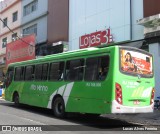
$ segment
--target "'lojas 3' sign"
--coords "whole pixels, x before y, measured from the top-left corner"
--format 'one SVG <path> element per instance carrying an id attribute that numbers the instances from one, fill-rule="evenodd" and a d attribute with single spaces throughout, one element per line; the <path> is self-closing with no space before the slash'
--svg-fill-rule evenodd
<path id="1" fill-rule="evenodd" d="M 79 45 L 80 49 L 90 47 L 98 46 L 102 44 L 108 44 L 112 42 L 113 42 L 113 37 L 111 33 L 111 30 L 110 29 L 106 29 L 108 30 L 99 31 L 89 34 L 81 36 L 79 40 L 80 40 Z"/>

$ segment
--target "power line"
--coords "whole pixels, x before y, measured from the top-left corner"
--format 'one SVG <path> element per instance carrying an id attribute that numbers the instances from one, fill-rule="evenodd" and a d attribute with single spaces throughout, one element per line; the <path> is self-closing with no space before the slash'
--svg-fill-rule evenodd
<path id="1" fill-rule="evenodd" d="M 33 47 L 35 47 L 35 46 L 27 42 L 21 38 L 17 35 L 16 36 L 17 38 L 23 42 Z M 11 32 L 14 34 L 16 33 L 6 24 L 5 23 L 1 18 L 0 19 L 2 22 L 9 30 Z"/>

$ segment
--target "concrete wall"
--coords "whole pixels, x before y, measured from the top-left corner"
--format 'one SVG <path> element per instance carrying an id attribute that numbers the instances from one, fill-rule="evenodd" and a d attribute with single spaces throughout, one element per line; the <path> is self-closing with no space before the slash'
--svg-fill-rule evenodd
<path id="1" fill-rule="evenodd" d="M 37 10 L 28 15 L 24 16 L 24 12 L 23 14 L 24 10 L 24 6 L 25 6 L 34 1 L 35 0 L 22 0 L 22 24 L 26 24 L 24 23 L 30 22 L 36 18 L 40 17 L 47 13 L 48 9 L 48 0 L 38 0 L 38 6 Z"/>
<path id="2" fill-rule="evenodd" d="M 27 28 L 35 24 L 37 24 L 37 30 L 36 43 L 39 43 L 46 42 L 47 38 L 47 16 L 44 16 L 44 17 L 37 19 L 35 19 L 35 20 L 25 24 L 25 26 L 24 24 L 22 28 L 21 29 L 21 33 L 23 33 L 23 29 Z"/>
<path id="3" fill-rule="evenodd" d="M 144 31 L 144 27 L 140 25 L 137 25 L 137 20 L 141 19 L 142 17 L 143 19 L 143 0 L 131 0 L 131 22 L 132 26 L 131 33 L 131 40 L 135 40 L 144 39 L 144 33 L 143 35 Z"/>
<path id="4" fill-rule="evenodd" d="M 157 97 L 160 97 L 160 79 L 159 81 L 160 73 L 160 43 L 152 43 L 154 44 L 150 44 L 149 47 L 149 52 L 153 54 L 154 60 L 154 69 L 155 83 L 156 87 L 155 85 L 155 92 L 156 90 L 155 95 L 155 100 L 157 100 Z"/>
<path id="5" fill-rule="evenodd" d="M 2 10 L 1 14 L 1 18 L 2 20 L 6 18 L 7 16 L 8 22 L 7 20 L 7 25 L 12 29 L 17 27 L 20 26 L 21 22 L 21 3 L 19 0 L 19 2 L 12 6 L 6 10 L 4 11 Z M 3 29 L 3 23 L 0 23 L 1 29 L 0 34 L 3 34 L 7 32 L 8 31 L 9 31 L 7 27 L 4 27 Z M 17 11 L 18 11 L 18 20 L 14 22 L 12 20 L 12 14 Z"/>
<path id="6" fill-rule="evenodd" d="M 61 41 L 67 41 L 68 43 L 68 33 L 69 27 L 68 29 L 69 25 L 69 0 L 48 0 L 48 43 L 51 43 Z"/>
<path id="7" fill-rule="evenodd" d="M 158 14 L 160 13 L 160 7 L 159 9 L 160 1 L 158 0 L 143 0 L 144 2 L 144 17 L 147 17 Z"/>
<path id="8" fill-rule="evenodd" d="M 7 24 L 10 29 L 13 30 L 14 33 L 18 33 L 16 34 L 19 35 L 20 35 L 20 31 L 21 19 L 21 2 L 20 0 L 16 0 L 10 1 L 12 0 L 3 1 L 6 2 L 2 4 L 1 2 L 2 6 L 3 5 L 1 9 L 0 17 L 2 20 L 6 18 L 7 16 Z M 12 35 L 13 33 L 11 32 L 10 31 L 7 27 L 3 27 L 3 23 L 1 21 L 0 26 L 0 45 L 1 43 L 0 48 L 0 55 L 3 54 L 5 54 L 6 50 L 6 48 L 2 48 L 2 39 L 7 37 L 7 43 L 11 42 L 12 40 Z M 18 11 L 18 17 L 17 21 L 13 22 L 12 19 L 12 14 L 15 12 Z"/>
<path id="9" fill-rule="evenodd" d="M 47 40 L 47 17 L 48 11 L 47 13 L 48 9 L 48 0 L 38 0 L 38 6 L 37 10 L 28 15 L 24 16 L 24 6 L 25 6 L 33 1 L 34 0 L 22 0 L 22 30 L 33 25 L 33 24 L 37 24 L 37 38 L 36 36 L 37 43 L 39 43 L 43 42 Z"/>
<path id="10" fill-rule="evenodd" d="M 69 13 L 69 38 L 70 50 L 79 49 L 79 37 L 83 35 L 92 33 L 100 30 L 104 30 L 110 28 L 111 30 L 111 34 L 113 34 L 114 41 L 117 42 L 121 41 L 130 40 L 131 38 L 131 29 L 130 8 L 130 0 L 80 0 L 82 1 L 76 0 L 70 0 L 69 3 L 69 8 L 70 6 Z"/>

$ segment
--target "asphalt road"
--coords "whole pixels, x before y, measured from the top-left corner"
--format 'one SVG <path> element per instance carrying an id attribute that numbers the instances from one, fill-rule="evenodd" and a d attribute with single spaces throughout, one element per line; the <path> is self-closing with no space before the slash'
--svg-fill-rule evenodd
<path id="1" fill-rule="evenodd" d="M 20 107 L 15 107 L 13 103 L 7 102 L 3 100 L 0 100 L 0 130 L 6 130 L 6 126 L 9 127 L 11 126 L 11 129 L 15 131 L 11 133 L 13 133 L 17 134 L 18 133 L 23 133 L 21 132 L 17 132 L 18 129 L 18 131 L 27 130 L 44 130 L 46 131 L 38 132 L 22 132 L 25 133 L 34 133 L 32 134 L 39 133 L 56 133 L 61 134 L 68 133 L 85 134 L 87 130 L 87 133 L 97 134 L 104 134 L 109 133 L 113 134 L 118 133 L 124 133 L 127 129 L 135 129 L 135 127 L 138 129 L 143 129 L 144 127 L 145 126 L 138 125 L 135 123 L 130 123 L 126 121 L 119 120 L 106 117 L 99 117 L 95 118 L 84 116 L 86 115 L 78 114 L 70 114 L 67 118 L 63 119 L 58 119 L 54 117 L 51 110 L 23 105 Z M 140 134 L 146 133 L 150 134 L 150 131 L 145 131 L 139 130 L 141 131 L 136 131 L 138 133 L 142 133 Z M 0 131 L 0 134 L 7 134 L 10 132 L 6 131 Z M 134 133 L 135 131 L 131 131 L 129 130 L 125 133 Z M 159 131 L 152 131 L 152 133 L 159 133 Z M 21 126 L 16 126 L 19 125 Z"/>

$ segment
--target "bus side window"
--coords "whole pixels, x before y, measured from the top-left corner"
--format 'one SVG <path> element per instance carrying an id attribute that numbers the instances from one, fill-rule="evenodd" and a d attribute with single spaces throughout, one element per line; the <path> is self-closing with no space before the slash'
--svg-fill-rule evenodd
<path id="1" fill-rule="evenodd" d="M 85 76 L 85 80 L 88 81 L 95 81 L 104 80 L 106 77 L 108 73 L 109 65 L 109 56 L 104 56 L 102 57 L 88 58 L 86 61 L 86 65 Z"/>
<path id="2" fill-rule="evenodd" d="M 98 76 L 98 80 L 104 80 L 106 77 L 108 73 L 109 69 L 109 56 L 105 56 L 103 57 L 99 57 L 99 64 L 98 71 L 99 69 Z"/>
<path id="3" fill-rule="evenodd" d="M 23 81 L 24 79 L 24 67 L 21 67 L 21 72 L 20 77 L 20 81 Z"/>
<path id="4" fill-rule="evenodd" d="M 97 76 L 98 64 L 98 58 L 96 57 L 94 58 L 89 58 L 86 60 L 86 64 L 85 77 L 84 79 L 87 81 L 92 81 L 97 80 Z"/>
<path id="5" fill-rule="evenodd" d="M 63 80 L 64 66 L 64 62 L 54 62 L 56 63 L 51 63 L 50 67 L 49 80 L 51 80 L 58 81 Z"/>
<path id="6" fill-rule="evenodd" d="M 34 79 L 35 75 L 34 77 L 34 66 L 27 66 L 25 72 L 25 79 L 26 81 L 30 81 Z"/>
<path id="7" fill-rule="evenodd" d="M 42 74 L 42 64 L 38 64 L 40 65 L 36 65 L 35 68 L 35 80 L 39 80 L 37 81 L 41 80 Z"/>
<path id="8" fill-rule="evenodd" d="M 42 71 L 42 78 L 40 79 L 44 80 L 47 80 L 48 68 L 48 64 L 43 64 Z"/>
<path id="9" fill-rule="evenodd" d="M 21 67 L 16 67 L 15 71 L 14 80 L 16 81 L 20 81 L 21 79 Z"/>
<path id="10" fill-rule="evenodd" d="M 66 80 L 78 80 L 76 81 L 84 79 L 83 78 L 83 74 L 84 70 L 83 72 L 84 68 L 84 59 L 77 59 L 79 60 L 75 60 L 67 61 L 66 64 L 66 72 L 65 70 L 66 78 L 65 76 Z"/>
<path id="11" fill-rule="evenodd" d="M 11 83 L 13 78 L 14 68 L 13 67 L 9 67 L 8 70 L 6 77 L 7 77 L 6 80 L 5 85 L 6 83 L 6 89 Z"/>

